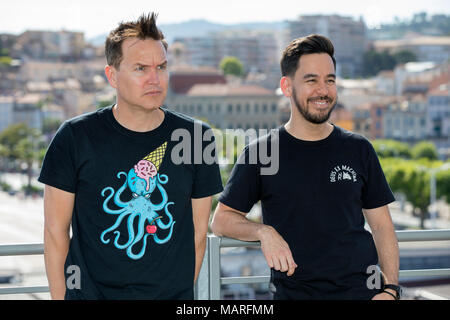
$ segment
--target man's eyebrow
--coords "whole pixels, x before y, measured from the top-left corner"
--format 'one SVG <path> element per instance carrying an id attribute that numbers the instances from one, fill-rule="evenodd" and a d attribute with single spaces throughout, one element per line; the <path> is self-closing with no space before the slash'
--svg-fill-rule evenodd
<path id="1" fill-rule="evenodd" d="M 303 79 L 314 78 L 320 77 L 318 76 L 320 75 L 310 73 L 303 75 Z M 336 79 L 336 75 L 334 74 L 329 74 L 325 77 L 330 78 L 330 77 Z"/>
<path id="2" fill-rule="evenodd" d="M 317 74 L 313 74 L 309 73 L 310 74 L 305 74 L 303 77 L 303 79 L 312 78 L 317 78 L 318 76 Z"/>
<path id="3" fill-rule="evenodd" d="M 151 66 L 144 63 L 138 62 L 137 62 L 133 64 L 135 65 L 133 66 L 139 66 L 148 67 Z M 158 64 L 157 66 L 160 66 L 165 65 L 169 62 L 166 60 L 164 60 L 164 61 Z"/>

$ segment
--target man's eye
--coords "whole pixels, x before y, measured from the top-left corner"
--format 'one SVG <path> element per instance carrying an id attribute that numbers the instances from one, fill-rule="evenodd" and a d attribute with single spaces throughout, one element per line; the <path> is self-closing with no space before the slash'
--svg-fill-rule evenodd
<path id="1" fill-rule="evenodd" d="M 167 65 L 161 65 L 157 67 L 159 68 L 157 69 L 161 70 L 165 70 L 167 67 Z"/>
<path id="2" fill-rule="evenodd" d="M 138 194 L 134 193 L 132 193 L 133 198 L 137 198 L 138 196 Z"/>
<path id="3" fill-rule="evenodd" d="M 139 71 L 144 71 L 145 69 L 145 67 L 143 66 L 139 66 L 134 70 Z"/>
<path id="4" fill-rule="evenodd" d="M 149 193 L 150 194 L 146 194 L 144 197 L 147 199 L 149 199 L 151 194 Z"/>

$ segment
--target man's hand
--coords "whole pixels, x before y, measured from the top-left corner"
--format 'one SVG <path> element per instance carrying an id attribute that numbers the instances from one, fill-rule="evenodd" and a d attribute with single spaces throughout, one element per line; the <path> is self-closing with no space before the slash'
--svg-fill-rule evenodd
<path id="1" fill-rule="evenodd" d="M 211 226 L 212 231 L 218 236 L 225 236 L 245 241 L 260 241 L 262 251 L 270 268 L 283 272 L 287 272 L 288 277 L 293 274 L 297 265 L 294 261 L 288 244 L 276 230 L 271 226 L 256 222 L 251 221 L 246 218 L 246 213 L 239 211 L 219 202 L 217 206 Z"/>
<path id="2" fill-rule="evenodd" d="M 269 267 L 282 272 L 287 272 L 288 277 L 292 275 L 297 267 L 288 244 L 282 237 L 273 227 L 266 225 L 260 229 L 260 234 L 259 236 L 261 244 L 261 248 Z"/>
<path id="3" fill-rule="evenodd" d="M 394 297 L 389 294 L 385 292 L 382 292 L 378 294 L 373 297 L 372 300 L 397 300 Z M 394 295 L 396 294 L 394 293 L 393 293 Z"/>

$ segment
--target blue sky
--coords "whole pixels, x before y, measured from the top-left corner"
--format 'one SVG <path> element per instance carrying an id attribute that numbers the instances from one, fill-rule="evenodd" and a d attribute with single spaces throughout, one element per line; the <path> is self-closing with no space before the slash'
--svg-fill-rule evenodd
<path id="1" fill-rule="evenodd" d="M 202 0 L 161 0 L 157 1 L 141 0 L 116 1 L 110 0 L 80 0 L 76 1 L 58 0 L 11 0 L 0 5 L 0 32 L 19 33 L 29 29 L 40 30 L 63 30 L 84 31 L 87 38 L 106 33 L 114 28 L 120 21 L 134 19 L 144 12 L 154 11 L 159 13 L 159 23 L 171 23 L 182 22 L 193 19 L 204 19 L 214 22 L 225 23 L 273 21 L 291 20 L 302 14 L 338 14 L 356 17 L 362 16 L 369 26 L 374 26 L 383 22 L 392 22 L 395 16 L 403 19 L 411 17 L 413 13 L 425 11 L 430 14 L 439 13 L 450 14 L 450 5 L 448 0 L 349 0 L 330 1 L 316 0 L 311 1 L 291 0 L 228 0 L 224 1 Z"/>

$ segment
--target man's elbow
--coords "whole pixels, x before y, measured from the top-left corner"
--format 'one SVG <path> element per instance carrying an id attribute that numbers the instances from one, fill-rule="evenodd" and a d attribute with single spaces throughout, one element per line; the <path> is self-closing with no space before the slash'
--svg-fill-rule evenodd
<path id="1" fill-rule="evenodd" d="M 64 228 L 57 227 L 48 223 L 44 223 L 44 244 L 46 245 L 50 245 L 57 246 L 66 242 L 70 241 L 70 224 L 68 228 L 62 227 Z"/>
<path id="2" fill-rule="evenodd" d="M 222 222 L 224 213 L 220 210 L 217 208 L 214 214 L 214 216 L 211 223 L 211 231 L 217 236 L 223 236 L 222 226 L 223 224 Z"/>

